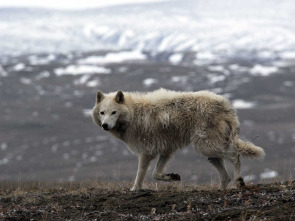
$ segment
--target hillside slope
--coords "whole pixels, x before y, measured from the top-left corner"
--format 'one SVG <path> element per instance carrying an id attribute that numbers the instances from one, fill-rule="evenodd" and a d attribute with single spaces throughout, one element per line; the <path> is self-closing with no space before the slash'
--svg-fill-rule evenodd
<path id="1" fill-rule="evenodd" d="M 15 190 L 2 188 L 0 192 L 0 219 L 9 220 L 125 220 L 233 220 L 258 220 L 262 219 L 273 220 L 293 220 L 295 217 L 295 181 L 282 184 L 277 183 L 253 185 L 242 189 L 237 189 L 233 188 L 226 191 L 221 191 L 211 187 L 185 187 L 178 184 L 170 186 L 165 185 L 156 187 L 161 190 L 144 190 L 136 192 L 132 192 L 127 189 L 126 185 L 122 187 L 119 183 L 115 184 L 106 183 L 104 184 L 97 184 L 93 187 L 83 187 L 79 185 L 75 186 L 71 185 L 66 187 L 61 185 L 49 188 L 43 188 L 39 187 L 33 188 L 19 188 Z"/>

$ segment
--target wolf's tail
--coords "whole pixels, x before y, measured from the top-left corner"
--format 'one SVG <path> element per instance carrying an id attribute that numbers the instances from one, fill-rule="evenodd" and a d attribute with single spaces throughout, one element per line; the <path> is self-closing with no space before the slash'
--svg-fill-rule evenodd
<path id="1" fill-rule="evenodd" d="M 241 156 L 251 158 L 261 158 L 265 156 L 265 154 L 264 150 L 260 147 L 256 146 L 253 144 L 249 142 L 245 142 L 240 139 L 239 138 L 237 144 L 236 142 L 236 147 L 238 151 L 241 155 Z"/>

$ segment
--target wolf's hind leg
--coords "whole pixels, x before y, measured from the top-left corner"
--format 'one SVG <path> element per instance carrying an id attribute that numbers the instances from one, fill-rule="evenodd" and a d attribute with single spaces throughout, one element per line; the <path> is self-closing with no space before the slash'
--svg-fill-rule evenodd
<path id="1" fill-rule="evenodd" d="M 229 162 L 231 162 L 234 166 L 234 176 L 235 182 L 238 187 L 242 187 L 246 186 L 244 181 L 240 174 L 240 169 L 241 165 L 239 155 L 235 155 L 235 156 L 228 158 Z"/>
<path id="2" fill-rule="evenodd" d="M 150 163 L 150 161 L 154 158 L 149 155 L 144 154 L 140 154 L 138 157 L 138 168 L 136 177 L 135 182 L 132 188 L 131 187 L 131 191 L 140 190 L 142 186 L 143 181 L 146 174 L 146 172 Z"/>
<path id="3" fill-rule="evenodd" d="M 166 164 L 170 158 L 171 156 L 171 154 L 166 154 L 168 155 L 160 155 L 156 165 L 153 171 L 153 178 L 158 180 L 167 181 L 176 181 L 180 180 L 180 176 L 177 174 L 172 174 L 174 173 L 169 174 L 165 174 L 163 171 Z"/>
<path id="4" fill-rule="evenodd" d="M 220 158 L 208 158 L 209 162 L 216 168 L 219 174 L 221 183 L 220 184 L 220 189 L 221 189 L 225 190 L 231 180 L 231 179 L 226 169 L 224 164 L 224 160 Z"/>

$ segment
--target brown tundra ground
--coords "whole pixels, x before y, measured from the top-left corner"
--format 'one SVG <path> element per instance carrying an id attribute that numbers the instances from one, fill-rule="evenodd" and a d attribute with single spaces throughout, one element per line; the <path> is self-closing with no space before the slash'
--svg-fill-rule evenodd
<path id="1" fill-rule="evenodd" d="M 187 186 L 183 183 L 167 184 L 145 184 L 145 190 L 133 192 L 129 190 L 130 183 L 93 183 L 67 184 L 17 183 L 2 183 L 0 193 L 0 220 L 295 220 L 295 181 L 287 181 L 253 185 L 248 184 L 246 188 L 238 189 L 233 186 L 225 191 L 218 190 L 216 186 L 212 185 L 202 186 Z"/>

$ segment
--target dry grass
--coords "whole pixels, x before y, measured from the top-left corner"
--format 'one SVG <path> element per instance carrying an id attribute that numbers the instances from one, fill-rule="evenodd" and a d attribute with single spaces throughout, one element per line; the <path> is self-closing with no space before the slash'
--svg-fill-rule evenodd
<path id="1" fill-rule="evenodd" d="M 104 182 L 92 181 L 88 180 L 78 183 L 71 182 L 65 183 L 19 182 L 0 182 L 0 219 L 23 220 L 28 220 L 32 219 L 39 220 L 92 220 L 96 219 L 113 220 L 120 220 L 124 219 L 133 220 L 145 219 L 146 220 L 172 220 L 187 219 L 192 220 L 209 219 L 256 220 L 267 219 L 276 220 L 281 217 L 285 220 L 291 220 L 294 218 L 295 202 L 295 182 L 290 180 L 282 182 L 276 179 L 276 182 L 256 185 L 249 185 L 245 188 L 239 189 L 234 186 L 230 186 L 227 191 L 219 191 L 216 184 L 198 185 L 189 185 L 183 182 L 168 183 L 158 182 L 144 183 L 145 190 L 133 192 L 129 190 L 133 183 L 124 181 Z"/>

